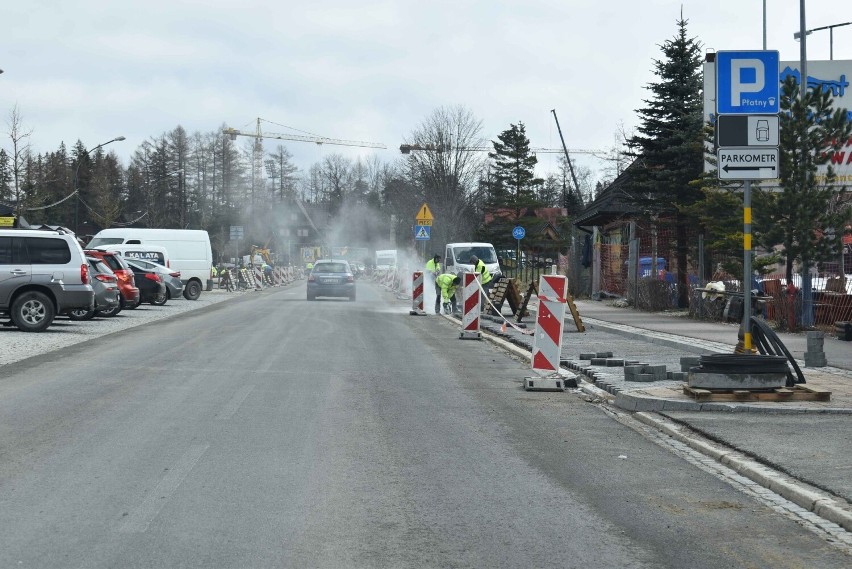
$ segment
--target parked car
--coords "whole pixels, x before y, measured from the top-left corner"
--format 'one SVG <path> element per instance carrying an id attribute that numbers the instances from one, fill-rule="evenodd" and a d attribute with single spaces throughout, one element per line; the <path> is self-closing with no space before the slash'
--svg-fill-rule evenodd
<path id="1" fill-rule="evenodd" d="M 89 320 L 96 315 L 110 317 L 117 315 L 121 311 L 120 300 L 121 296 L 119 290 L 117 277 L 103 260 L 92 257 L 87 257 L 89 268 L 90 282 L 95 294 L 94 306 L 90 308 L 79 308 L 69 309 L 67 314 L 71 320 Z"/>
<path id="2" fill-rule="evenodd" d="M 307 300 L 311 301 L 319 297 L 346 297 L 351 301 L 356 300 L 356 288 L 354 276 L 347 260 L 318 260 L 314 265 L 307 280 Z"/>
<path id="3" fill-rule="evenodd" d="M 150 261 L 133 258 L 125 258 L 129 265 L 134 265 L 147 270 L 152 270 L 158 273 L 166 286 L 167 298 L 172 299 L 180 298 L 183 292 L 183 284 L 181 280 L 181 273 L 160 264 Z"/>
<path id="4" fill-rule="evenodd" d="M 117 277 L 119 288 L 121 295 L 120 305 L 121 309 L 134 309 L 140 304 L 140 294 L 135 282 L 134 273 L 123 258 L 114 252 L 87 249 L 85 252 L 87 256 L 98 258 L 104 261 Z"/>
<path id="5" fill-rule="evenodd" d="M 144 302 L 159 306 L 166 304 L 167 300 L 167 296 L 166 287 L 158 273 L 152 270 L 143 268 L 134 264 L 129 264 L 130 269 L 132 270 L 135 276 L 135 281 L 139 289 L 140 295 L 140 303 Z"/>
<path id="6" fill-rule="evenodd" d="M 77 308 L 91 308 L 94 304 L 94 292 L 89 282 L 89 266 L 73 233 L 63 228 L 31 230 L 2 228 L 0 232 L 0 313 L 9 315 L 13 324 L 23 331 L 40 333 L 49 327 L 56 315 Z"/>
<path id="7" fill-rule="evenodd" d="M 164 247 L 168 253 L 167 266 L 181 272 L 181 277 L 184 284 L 184 297 L 189 300 L 197 300 L 203 290 L 212 290 L 211 268 L 212 264 L 212 251 L 208 232 L 201 230 L 138 228 L 126 227 L 105 229 L 97 233 L 88 244 L 88 249 L 108 245 L 155 245 Z"/>

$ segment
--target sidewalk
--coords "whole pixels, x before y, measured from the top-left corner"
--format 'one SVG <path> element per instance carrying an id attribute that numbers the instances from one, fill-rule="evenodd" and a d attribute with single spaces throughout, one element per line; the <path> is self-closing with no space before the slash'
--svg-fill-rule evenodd
<path id="1" fill-rule="evenodd" d="M 802 334 L 778 333 L 781 340 L 795 358 L 805 377 L 807 386 L 832 392 L 829 402 L 726 402 L 700 403 L 683 393 L 683 381 L 671 381 L 640 385 L 624 381 L 623 369 L 609 367 L 589 366 L 589 362 L 579 361 L 573 350 L 563 355 L 570 367 L 583 374 L 586 378 L 614 395 L 616 405 L 630 411 L 698 411 L 707 410 L 746 411 L 768 413 L 852 413 L 852 344 L 827 335 L 824 346 L 828 367 L 806 368 L 802 357 L 806 349 L 806 336 Z M 738 326 L 734 324 L 693 320 L 683 316 L 637 311 L 631 308 L 615 308 L 610 302 L 576 301 L 577 308 L 588 331 L 600 330 L 625 338 L 634 339 L 680 351 L 682 356 L 716 353 L 733 353 L 738 340 Z M 611 341 L 613 347 L 606 349 L 618 357 L 635 359 L 646 354 L 628 354 L 631 347 L 617 341 Z M 570 315 L 566 322 L 566 341 L 576 330 Z M 670 371 L 680 371 L 675 362 L 660 353 L 661 359 L 668 359 L 667 363 Z"/>

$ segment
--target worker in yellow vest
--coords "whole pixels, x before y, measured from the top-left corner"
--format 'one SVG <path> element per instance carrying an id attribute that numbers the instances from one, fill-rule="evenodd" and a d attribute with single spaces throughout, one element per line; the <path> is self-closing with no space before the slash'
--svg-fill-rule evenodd
<path id="1" fill-rule="evenodd" d="M 441 272 L 441 255 L 435 254 L 431 260 L 426 263 L 425 269 L 428 274 L 435 289 L 435 314 L 440 314 L 441 302 L 441 291 L 436 282 L 437 277 Z"/>
<path id="2" fill-rule="evenodd" d="M 481 305 L 485 307 L 487 295 L 493 283 L 492 281 L 493 277 L 488 270 L 484 262 L 474 255 L 470 259 L 470 263 L 475 267 L 473 272 L 478 275 L 484 292 Z"/>
<path id="3" fill-rule="evenodd" d="M 444 305 L 444 309 L 447 314 L 458 312 L 458 308 L 455 294 L 456 288 L 461 282 L 461 277 L 451 273 L 446 273 L 439 275 L 436 279 L 436 285 L 440 290 Z"/>

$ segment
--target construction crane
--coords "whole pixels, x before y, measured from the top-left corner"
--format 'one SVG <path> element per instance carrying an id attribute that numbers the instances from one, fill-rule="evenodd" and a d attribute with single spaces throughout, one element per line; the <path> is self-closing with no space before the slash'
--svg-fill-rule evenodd
<path id="1" fill-rule="evenodd" d="M 267 122 L 271 124 L 277 124 L 257 117 L 256 122 L 256 132 L 251 132 L 241 131 L 234 128 L 224 128 L 223 133 L 230 136 L 233 141 L 238 136 L 254 137 L 257 145 L 265 138 L 299 141 L 304 142 L 313 142 L 319 145 L 326 144 L 333 145 L 366 147 L 373 148 L 386 149 L 385 145 L 380 143 L 330 138 L 308 133 L 302 134 L 280 133 L 263 133 L 261 129 L 261 122 Z M 292 128 L 285 125 L 278 125 L 287 128 Z"/>
<path id="2" fill-rule="evenodd" d="M 575 188 L 579 195 L 580 190 L 577 178 L 576 177 L 571 159 L 562 134 L 561 128 L 554 108 L 551 111 L 554 117 L 562 145 L 564 153 Z"/>
<path id="3" fill-rule="evenodd" d="M 237 136 L 244 136 L 254 138 L 252 166 L 252 184 L 254 189 L 255 178 L 263 169 L 263 149 L 262 140 L 266 138 L 307 142 L 312 142 L 318 145 L 326 144 L 344 146 L 353 146 L 386 149 L 385 144 L 370 142 L 329 138 L 301 131 L 305 134 L 275 133 L 263 133 L 261 127 L 261 122 L 266 122 L 272 124 L 278 124 L 257 117 L 255 132 L 242 131 L 234 128 L 224 128 L 223 133 L 229 136 L 231 140 L 235 140 Z M 278 125 L 287 128 L 292 128 L 285 125 Z"/>

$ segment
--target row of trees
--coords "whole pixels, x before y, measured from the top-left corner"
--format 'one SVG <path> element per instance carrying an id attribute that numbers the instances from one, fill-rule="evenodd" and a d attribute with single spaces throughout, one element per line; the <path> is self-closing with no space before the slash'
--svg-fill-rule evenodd
<path id="1" fill-rule="evenodd" d="M 481 121 L 464 107 L 438 108 L 412 132 L 408 141 L 413 145 L 436 147 L 448 150 L 416 152 L 385 163 L 376 156 L 353 161 L 339 154 L 330 154 L 304 171 L 298 170 L 285 146 L 280 144 L 271 151 L 256 153 L 254 140 L 244 140 L 242 145 L 223 132 L 224 126 L 212 132 L 188 134 L 181 126 L 141 144 L 125 167 L 107 145 L 88 150 L 80 140 L 69 150 L 63 142 L 55 152 L 32 153 L 29 132 L 25 131 L 18 107 L 9 114 L 8 149 L 0 149 L 0 200 L 31 222 L 78 228 L 86 221 L 100 227 L 135 224 L 153 227 L 201 228 L 209 231 L 216 241 L 224 242 L 229 225 L 246 225 L 250 240 L 266 241 L 270 234 L 274 239 L 283 222 L 270 219 L 269 212 L 278 204 L 292 203 L 293 199 L 322 206 L 329 219 L 322 220 L 324 226 L 350 226 L 349 234 L 336 232 L 335 239 L 354 246 L 371 246 L 363 240 L 387 238 L 392 221 L 398 236 L 408 235 L 413 216 L 423 202 L 429 203 L 438 220 L 433 238 L 437 242 L 471 237 L 484 206 L 497 204 L 510 184 L 499 161 L 492 165 L 484 154 L 467 150 L 483 144 Z M 592 194 L 592 173 L 587 169 L 580 171 L 581 188 L 572 187 L 563 169 L 541 180 L 523 181 L 525 189 L 512 194 L 526 203 L 558 207 L 569 206 L 576 212 Z M 508 130 L 525 137 L 522 122 Z M 352 223 L 353 210 L 362 212 L 356 223 Z M 334 223 L 345 218 L 348 223 Z"/>

